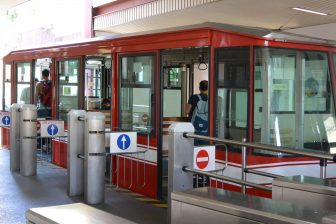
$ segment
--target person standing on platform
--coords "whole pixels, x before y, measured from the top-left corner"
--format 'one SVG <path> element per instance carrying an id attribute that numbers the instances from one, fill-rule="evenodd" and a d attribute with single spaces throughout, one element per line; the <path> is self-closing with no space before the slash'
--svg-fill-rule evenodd
<path id="1" fill-rule="evenodd" d="M 42 80 L 36 84 L 35 89 L 34 104 L 38 105 L 37 106 L 37 109 L 38 117 L 45 117 L 43 118 L 51 117 L 51 104 L 52 96 L 51 81 L 49 78 L 49 70 L 45 68 L 42 72 Z"/>

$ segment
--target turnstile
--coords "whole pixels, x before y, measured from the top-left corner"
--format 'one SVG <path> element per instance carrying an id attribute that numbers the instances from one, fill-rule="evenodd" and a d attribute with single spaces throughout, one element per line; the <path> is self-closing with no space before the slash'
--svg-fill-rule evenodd
<path id="1" fill-rule="evenodd" d="M 321 210 L 317 210 L 287 202 L 252 196 L 230 191 L 220 189 L 205 187 L 179 192 L 173 192 L 171 195 L 172 204 L 171 223 L 176 224 L 188 224 L 221 223 L 245 223 L 249 224 L 262 223 L 282 223 L 291 224 L 323 223 L 322 219 L 325 217 L 330 217 L 336 214 L 336 212 Z"/>
<path id="2" fill-rule="evenodd" d="M 70 223 L 77 223 L 84 224 L 99 223 L 103 224 L 107 223 L 120 224 L 134 224 L 134 222 L 129 221 L 125 219 L 111 214 L 87 205 L 80 203 L 74 203 L 76 204 L 71 204 L 55 206 L 37 208 L 33 208 L 29 209 L 26 213 L 26 218 L 27 224 L 52 224 L 57 223 L 61 224 Z"/>
<path id="3" fill-rule="evenodd" d="M 278 200 L 282 200 L 307 206 L 317 209 L 324 209 L 329 210 L 336 211 L 336 180 L 326 179 L 322 179 L 314 177 L 304 176 L 298 175 L 300 176 L 295 176 L 276 178 L 273 180 L 272 187 L 272 198 Z"/>

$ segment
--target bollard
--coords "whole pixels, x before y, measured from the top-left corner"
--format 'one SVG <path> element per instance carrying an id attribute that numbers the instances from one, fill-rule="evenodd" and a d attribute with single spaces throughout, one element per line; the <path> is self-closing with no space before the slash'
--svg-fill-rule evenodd
<path id="1" fill-rule="evenodd" d="M 194 138 L 187 138 L 183 137 L 183 132 L 194 133 L 194 126 L 190 123 L 173 123 L 169 128 L 169 139 L 168 144 L 169 148 L 168 157 L 168 214 L 168 223 L 171 223 L 171 193 L 174 191 L 181 191 L 191 189 L 193 188 L 193 174 L 185 172 L 181 169 L 185 166 L 189 167 L 193 167 L 193 160 L 194 142 Z"/>
<path id="2" fill-rule="evenodd" d="M 86 114 L 85 125 L 85 129 L 84 164 L 84 201 L 89 204 L 98 204 L 104 202 L 105 190 L 105 165 L 106 161 L 105 142 L 105 117 L 103 113 L 97 112 L 89 112 Z"/>
<path id="3" fill-rule="evenodd" d="M 78 154 L 84 155 L 84 127 L 85 125 L 84 120 L 80 119 L 85 117 L 86 113 L 84 110 L 72 110 L 67 114 L 68 128 L 68 133 L 67 156 L 67 182 L 68 180 L 67 188 L 67 192 L 68 196 L 75 196 L 82 195 L 84 191 L 84 164 L 83 160 L 77 157 Z"/>
<path id="4" fill-rule="evenodd" d="M 20 109 L 20 166 L 20 171 L 21 175 L 26 176 L 31 176 L 36 175 L 36 157 L 37 141 L 36 137 L 37 133 L 36 130 L 37 109 L 35 105 L 29 104 L 23 104 Z"/>
<path id="5" fill-rule="evenodd" d="M 10 170 L 13 171 L 19 171 L 20 169 L 20 140 L 19 142 L 20 136 L 20 109 L 21 105 L 19 104 L 12 104 L 10 110 L 11 121 L 10 126 Z"/>

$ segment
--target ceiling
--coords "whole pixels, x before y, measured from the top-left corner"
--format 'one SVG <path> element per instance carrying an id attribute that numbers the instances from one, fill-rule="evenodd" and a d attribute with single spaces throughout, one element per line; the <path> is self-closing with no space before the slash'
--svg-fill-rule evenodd
<path id="1" fill-rule="evenodd" d="M 269 29 L 282 32 L 290 33 L 329 40 L 336 41 L 336 0 L 222 0 L 217 2 L 200 6 L 172 12 L 135 21 L 106 28 L 98 31 L 114 33 L 124 33 L 144 32 L 152 30 L 184 26 L 209 22 L 220 23 Z M 292 7 L 299 7 L 326 13 L 329 15 L 324 16 L 293 10 Z"/>
<path id="2" fill-rule="evenodd" d="M 0 15 L 6 15 L 6 11 L 9 9 L 21 4 L 30 0 L 0 0 Z"/>

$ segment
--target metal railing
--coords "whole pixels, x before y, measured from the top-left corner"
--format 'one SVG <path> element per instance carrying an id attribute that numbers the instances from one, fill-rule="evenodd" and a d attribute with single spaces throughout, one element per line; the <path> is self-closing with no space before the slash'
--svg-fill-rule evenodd
<path id="1" fill-rule="evenodd" d="M 242 142 L 233 140 L 223 139 L 194 134 L 192 133 L 183 133 L 184 138 L 193 138 L 201 140 L 211 141 L 215 143 L 220 143 L 224 144 L 241 146 L 242 154 L 241 176 L 241 180 L 235 178 L 231 178 L 218 175 L 185 167 L 183 167 L 183 170 L 197 174 L 205 175 L 211 177 L 239 184 L 241 184 L 242 188 L 241 190 L 245 195 L 246 191 L 246 186 L 250 186 L 264 190 L 271 191 L 269 187 L 266 187 L 262 185 L 249 182 L 246 181 L 246 173 L 250 173 L 267 177 L 274 178 L 282 177 L 281 175 L 273 174 L 260 171 L 247 169 L 246 162 L 246 151 L 247 147 L 261 149 L 266 151 L 279 152 L 308 157 L 320 159 L 320 165 L 321 169 L 320 176 L 322 179 L 326 179 L 326 170 L 327 160 L 331 161 L 336 162 L 336 155 L 316 152 L 305 150 L 285 147 L 281 147 L 269 145 L 254 143 L 246 142 L 245 138 L 242 139 Z"/>

